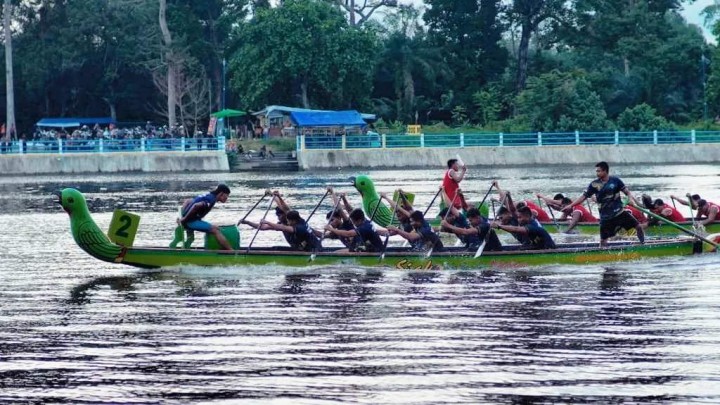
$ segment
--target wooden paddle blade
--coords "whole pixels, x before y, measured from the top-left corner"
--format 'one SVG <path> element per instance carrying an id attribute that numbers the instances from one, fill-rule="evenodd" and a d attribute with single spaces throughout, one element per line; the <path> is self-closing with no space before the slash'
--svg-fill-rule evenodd
<path id="1" fill-rule="evenodd" d="M 474 256 L 474 258 L 477 258 L 481 256 L 484 250 L 486 243 L 487 242 L 483 241 L 476 252 Z"/>
<path id="2" fill-rule="evenodd" d="M 433 249 L 435 248 L 431 248 L 425 255 L 425 258 L 430 258 L 433 252 Z"/>

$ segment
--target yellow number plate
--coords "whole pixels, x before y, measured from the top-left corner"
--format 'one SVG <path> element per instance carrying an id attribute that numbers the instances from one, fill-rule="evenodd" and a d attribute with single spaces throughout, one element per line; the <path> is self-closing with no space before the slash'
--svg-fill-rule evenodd
<path id="1" fill-rule="evenodd" d="M 112 242 L 122 246 L 128 247 L 132 247 L 140 221 L 140 216 L 122 210 L 116 209 L 113 214 L 108 233 L 109 238 Z"/>

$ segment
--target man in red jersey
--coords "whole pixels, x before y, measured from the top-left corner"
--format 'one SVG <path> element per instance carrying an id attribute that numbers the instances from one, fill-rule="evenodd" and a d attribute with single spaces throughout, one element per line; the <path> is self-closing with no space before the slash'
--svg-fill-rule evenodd
<path id="1" fill-rule="evenodd" d="M 457 209 L 467 209 L 468 205 L 461 193 L 455 197 L 458 192 L 460 183 L 463 179 L 466 173 L 467 169 L 465 165 L 460 166 L 457 159 L 451 159 L 447 161 L 448 170 L 445 173 L 442 184 L 443 190 L 442 196 L 446 206 L 450 206 L 451 204 Z"/>
<path id="2" fill-rule="evenodd" d="M 671 221 L 676 222 L 681 222 L 685 221 L 684 216 L 675 208 L 664 203 L 663 199 L 656 199 L 653 203 L 653 207 L 651 211 L 655 214 L 663 217 Z"/>

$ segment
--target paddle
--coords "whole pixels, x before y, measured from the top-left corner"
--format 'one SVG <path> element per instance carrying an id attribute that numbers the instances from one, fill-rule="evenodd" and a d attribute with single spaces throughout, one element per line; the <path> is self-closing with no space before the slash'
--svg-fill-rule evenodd
<path id="1" fill-rule="evenodd" d="M 490 233 L 493 229 L 489 228 L 481 244 L 478 248 L 473 258 L 477 258 L 481 256 L 483 252 Z M 508 196 L 508 194 L 506 194 L 503 199 L 500 206 L 504 206 L 505 203 Z"/>
<path id="2" fill-rule="evenodd" d="M 251 247 L 259 232 L 262 225 L 262 223 L 266 218 L 270 209 L 275 201 L 276 196 L 273 196 L 263 216 L 261 221 L 258 223 L 258 227 L 252 239 L 247 248 L 247 252 L 249 253 Z"/>
<path id="3" fill-rule="evenodd" d="M 477 206 L 479 210 L 481 206 L 482 206 L 491 192 L 494 186 L 494 184 L 493 182 L 485 195 L 478 206 Z"/>
<path id="4" fill-rule="evenodd" d="M 711 245 L 716 248 L 716 252 L 720 252 L 720 245 L 696 233 L 689 230 L 666 218 L 656 214 L 639 206 L 635 204 L 632 204 L 635 208 L 649 216 L 653 217 L 679 230 L 700 240 Z"/>
<path id="5" fill-rule="evenodd" d="M 239 225 L 244 221 L 245 221 L 252 211 L 263 201 L 266 196 L 270 194 L 269 190 L 268 192 L 267 190 L 265 193 L 246 214 L 240 221 L 238 221 L 237 225 Z"/>
<path id="6" fill-rule="evenodd" d="M 454 203 L 459 195 L 460 195 L 462 190 L 458 189 L 451 203 L 447 208 L 447 210 L 444 216 L 443 221 L 445 221 L 450 213 L 451 209 L 454 207 Z M 431 247 L 427 253 L 426 252 L 425 258 L 430 258 L 433 252 L 434 248 L 434 247 L 435 246 Z"/>
<path id="7" fill-rule="evenodd" d="M 561 230 L 559 225 L 554 215 L 554 213 L 552 208 L 549 203 L 548 204 L 546 200 L 546 205 L 548 209 L 554 224 L 555 225 L 558 232 L 559 233 L 561 233 Z M 538 201 L 540 204 L 541 207 L 542 205 L 542 201 L 538 196 Z"/>
<path id="8" fill-rule="evenodd" d="M 378 210 L 380 205 L 381 205 L 381 199 L 378 199 L 377 205 L 376 206 L 370 218 L 370 221 L 373 222 L 375 216 Z"/>
<path id="9" fill-rule="evenodd" d="M 338 198 L 335 204 L 332 209 L 330 217 L 326 223 L 326 227 L 332 221 L 334 213 L 335 213 L 342 198 Z M 314 249 L 313 252 L 310 257 L 310 261 L 314 261 L 314 260 L 316 256 L 316 252 Z M 323 242 L 325 235 L 325 231 L 323 226 L 323 231 L 320 240 L 320 245 L 322 245 L 322 240 Z"/>
<path id="10" fill-rule="evenodd" d="M 443 187 L 440 187 L 438 191 L 434 197 L 431 201 L 429 205 L 426 209 L 423 214 L 423 217 L 426 216 L 429 210 L 433 205 L 435 201 L 440 194 L 443 190 Z"/>
<path id="11" fill-rule="evenodd" d="M 381 261 L 384 260 L 385 254 L 390 236 L 389 231 L 386 235 L 386 236 L 379 260 Z M 395 203 L 391 219 L 390 223 L 391 225 L 395 218 L 396 217 L 397 209 L 403 198 L 401 193 L 399 193 L 399 197 L 397 202 Z"/>
<path id="12" fill-rule="evenodd" d="M 692 200 L 691 194 L 687 192 L 686 196 L 688 200 L 688 204 L 690 211 L 690 217 L 693 225 L 693 229 L 696 229 L 695 215 L 693 211 Z M 674 201 L 673 199 L 673 203 L 674 205 Z"/>
<path id="13" fill-rule="evenodd" d="M 314 214 L 327 196 L 330 192 L 328 189 L 326 192 L 317 204 L 311 213 L 306 220 L 307 223 L 309 223 L 309 221 Z"/>

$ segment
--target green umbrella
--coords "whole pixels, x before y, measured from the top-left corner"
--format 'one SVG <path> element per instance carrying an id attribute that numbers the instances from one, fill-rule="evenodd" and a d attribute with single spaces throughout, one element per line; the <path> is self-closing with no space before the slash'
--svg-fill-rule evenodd
<path id="1" fill-rule="evenodd" d="M 224 109 L 222 110 L 211 114 L 212 117 L 218 118 L 222 118 L 237 117 L 246 115 L 246 112 L 238 110 L 228 109 Z"/>

